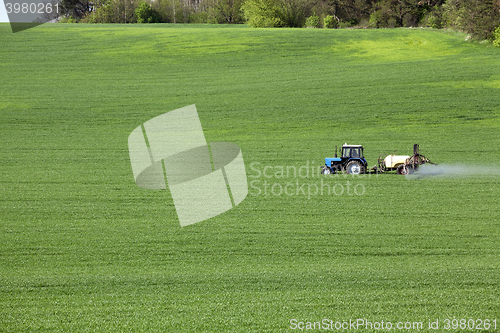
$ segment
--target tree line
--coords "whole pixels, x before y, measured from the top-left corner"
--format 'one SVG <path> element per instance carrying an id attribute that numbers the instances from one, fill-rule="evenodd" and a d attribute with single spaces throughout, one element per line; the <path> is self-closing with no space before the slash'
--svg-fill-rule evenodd
<path id="1" fill-rule="evenodd" d="M 479 39 L 500 39 L 500 0 L 62 0 L 63 22 L 110 23 L 222 23 L 232 24 L 246 23 L 254 27 L 294 27 L 337 28 L 357 27 L 362 28 L 383 28 L 424 26 L 435 28 L 451 28 L 464 31 Z"/>

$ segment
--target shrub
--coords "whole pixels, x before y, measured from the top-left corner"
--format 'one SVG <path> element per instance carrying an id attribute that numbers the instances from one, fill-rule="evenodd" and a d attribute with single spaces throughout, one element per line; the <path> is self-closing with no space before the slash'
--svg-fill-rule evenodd
<path id="1" fill-rule="evenodd" d="M 442 19 L 437 15 L 436 14 L 431 12 L 424 21 L 425 21 L 425 24 L 430 27 L 436 29 L 440 29 L 443 27 L 442 23 Z"/>
<path id="2" fill-rule="evenodd" d="M 494 31 L 493 38 L 494 36 L 493 44 L 494 46 L 499 47 L 500 47 L 500 26 Z"/>
<path id="3" fill-rule="evenodd" d="M 253 27 L 303 27 L 311 5 L 309 1 L 305 0 L 246 0 L 242 7 L 243 12 L 248 24 Z"/>
<path id="4" fill-rule="evenodd" d="M 282 19 L 283 14 L 280 9 L 280 0 L 247 0 L 242 7 L 243 12 L 248 24 L 253 27 L 259 27 L 263 28 L 268 27 L 281 27 L 285 25 Z"/>
<path id="5" fill-rule="evenodd" d="M 218 23 L 214 21 L 216 20 L 210 21 L 208 17 L 208 13 L 205 11 L 202 11 L 198 12 L 189 13 L 188 18 L 189 23 Z"/>
<path id="6" fill-rule="evenodd" d="M 67 17 L 61 17 L 58 22 L 61 23 L 75 23 L 75 19 L 71 16 Z"/>
<path id="7" fill-rule="evenodd" d="M 324 27 L 330 29 L 335 29 L 339 27 L 339 22 L 336 16 L 329 15 L 324 18 Z"/>
<path id="8" fill-rule="evenodd" d="M 377 10 L 370 15 L 369 25 L 372 27 L 379 28 L 391 28 L 395 27 L 395 19 L 388 14 L 388 12 L 381 10 Z"/>
<path id="9" fill-rule="evenodd" d="M 281 17 L 285 26 L 290 27 L 304 27 L 306 22 L 307 17 L 311 14 L 311 10 L 313 2 L 309 0 L 280 0 L 280 11 L 283 15 Z"/>
<path id="10" fill-rule="evenodd" d="M 306 19 L 306 27 L 311 28 L 320 28 L 321 26 L 320 22 L 320 18 L 315 14 Z"/>

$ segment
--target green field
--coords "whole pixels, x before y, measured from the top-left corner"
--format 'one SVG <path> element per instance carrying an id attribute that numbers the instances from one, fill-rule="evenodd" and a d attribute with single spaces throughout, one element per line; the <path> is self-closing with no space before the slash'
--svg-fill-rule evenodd
<path id="1" fill-rule="evenodd" d="M 423 331 L 464 332 L 463 328 L 444 330 L 445 319 L 495 320 L 500 332 L 500 172 L 500 49 L 465 41 L 465 35 L 418 29 L 359 30 L 253 29 L 243 26 L 177 25 L 44 25 L 12 35 L 8 24 L 1 24 L 0 35 L 0 332 L 293 332 L 291 320 L 299 322 L 366 320 L 373 322 L 423 322 Z M 133 129 L 157 115 L 196 103 L 207 142 L 228 141 L 240 145 L 251 184 L 248 196 L 238 207 L 211 219 L 181 229 L 169 191 L 144 190 L 134 184 L 126 139 Z M 394 174 L 321 177 L 314 173 L 340 144 L 362 144 L 370 167 L 382 153 L 411 154 L 414 142 L 420 144 L 421 152 L 435 162 L 471 170 L 466 175 L 434 176 L 411 180 Z M 292 169 L 309 165 L 308 174 L 280 176 L 279 169 L 288 166 Z M 307 193 L 322 184 L 337 189 L 337 193 Z M 288 184 L 300 184 L 287 194 L 279 192 Z M 428 323 L 438 320 L 439 330 L 428 330 Z"/>

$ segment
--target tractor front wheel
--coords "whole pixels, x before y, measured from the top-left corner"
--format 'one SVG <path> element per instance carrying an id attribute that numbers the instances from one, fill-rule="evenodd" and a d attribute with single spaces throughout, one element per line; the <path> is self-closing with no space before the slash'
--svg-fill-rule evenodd
<path id="1" fill-rule="evenodd" d="M 326 166 L 324 166 L 323 168 L 322 166 L 321 173 L 322 174 L 327 175 L 332 173 L 330 168 Z"/>
<path id="2" fill-rule="evenodd" d="M 362 164 L 358 161 L 352 161 L 348 163 L 346 167 L 346 173 L 349 174 L 364 174 L 365 172 L 365 168 L 363 164 Z"/>

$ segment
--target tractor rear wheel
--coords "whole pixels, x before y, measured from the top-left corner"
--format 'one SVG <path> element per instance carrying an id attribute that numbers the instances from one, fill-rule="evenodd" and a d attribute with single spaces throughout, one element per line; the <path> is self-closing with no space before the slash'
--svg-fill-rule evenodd
<path id="1" fill-rule="evenodd" d="M 362 164 L 358 161 L 352 161 L 348 163 L 346 167 L 346 173 L 349 174 L 364 174 L 365 172 L 365 168 L 363 164 Z"/>

